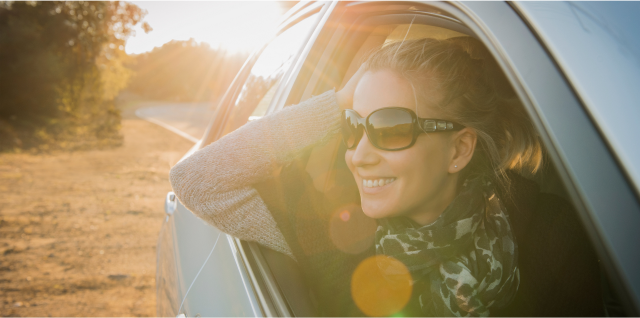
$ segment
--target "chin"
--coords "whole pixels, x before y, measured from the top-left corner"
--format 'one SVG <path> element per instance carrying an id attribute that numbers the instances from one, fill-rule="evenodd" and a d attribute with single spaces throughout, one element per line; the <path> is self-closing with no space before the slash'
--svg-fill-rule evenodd
<path id="1" fill-rule="evenodd" d="M 403 184 L 398 180 L 388 184 L 383 187 L 371 188 L 365 188 L 359 187 L 361 206 L 364 214 L 369 217 L 374 219 L 378 219 L 397 216 L 397 215 L 401 214 L 403 204 L 400 203 L 407 198 L 402 195 Z"/>
<path id="2" fill-rule="evenodd" d="M 375 219 L 379 219 L 389 217 L 394 215 L 394 211 L 386 207 L 382 204 L 377 202 L 372 202 L 368 200 L 364 201 L 361 201 L 361 206 L 364 214 L 369 217 Z"/>

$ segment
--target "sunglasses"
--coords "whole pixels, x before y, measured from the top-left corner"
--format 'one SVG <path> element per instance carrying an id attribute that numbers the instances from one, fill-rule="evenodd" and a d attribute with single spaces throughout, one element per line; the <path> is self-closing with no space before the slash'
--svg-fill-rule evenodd
<path id="1" fill-rule="evenodd" d="M 349 150 L 356 147 L 363 135 L 363 131 L 366 132 L 369 140 L 376 148 L 387 151 L 397 151 L 409 148 L 415 144 L 419 134 L 423 133 L 458 131 L 466 127 L 457 123 L 445 120 L 426 118 L 419 118 L 412 110 L 401 107 L 389 107 L 379 109 L 369 114 L 366 118 L 362 118 L 357 112 L 351 109 L 347 109 L 343 111 L 341 122 L 341 130 L 343 141 Z"/>

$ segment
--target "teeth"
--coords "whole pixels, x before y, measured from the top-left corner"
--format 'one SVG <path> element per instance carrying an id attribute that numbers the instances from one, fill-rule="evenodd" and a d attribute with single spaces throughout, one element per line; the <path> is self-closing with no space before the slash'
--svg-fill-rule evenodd
<path id="1" fill-rule="evenodd" d="M 383 186 L 392 182 L 395 181 L 395 178 L 389 178 L 385 179 L 381 178 L 382 179 L 368 180 L 364 180 L 363 178 L 362 183 L 363 187 L 365 187 L 369 188 Z"/>

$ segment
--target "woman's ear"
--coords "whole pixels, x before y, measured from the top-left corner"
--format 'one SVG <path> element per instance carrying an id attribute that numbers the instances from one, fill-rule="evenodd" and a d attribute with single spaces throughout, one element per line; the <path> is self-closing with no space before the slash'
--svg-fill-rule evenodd
<path id="1" fill-rule="evenodd" d="M 456 173 L 462 170 L 469 163 L 473 156 L 475 149 L 477 141 L 477 136 L 476 131 L 472 129 L 467 127 L 458 132 L 454 135 L 452 140 L 453 152 L 453 156 L 449 165 L 449 173 Z"/>

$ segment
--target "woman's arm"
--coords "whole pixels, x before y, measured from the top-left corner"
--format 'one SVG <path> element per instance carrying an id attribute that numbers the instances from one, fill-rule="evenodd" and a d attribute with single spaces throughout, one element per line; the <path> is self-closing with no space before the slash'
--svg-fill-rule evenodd
<path id="1" fill-rule="evenodd" d="M 279 112 L 251 122 L 193 154 L 177 164 L 170 170 L 170 181 L 175 192 L 181 203 L 199 217 L 223 231 L 244 240 L 255 241 L 277 251 L 292 254 L 267 207 L 252 185 L 268 179 L 276 169 L 289 162 L 309 147 L 318 144 L 338 132 L 339 128 L 340 109 L 335 91 L 329 91 L 294 106 L 288 107 Z"/>

